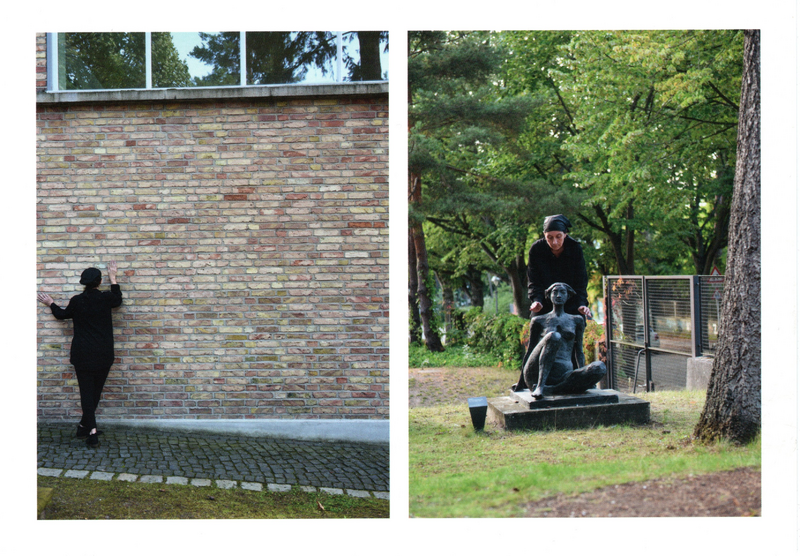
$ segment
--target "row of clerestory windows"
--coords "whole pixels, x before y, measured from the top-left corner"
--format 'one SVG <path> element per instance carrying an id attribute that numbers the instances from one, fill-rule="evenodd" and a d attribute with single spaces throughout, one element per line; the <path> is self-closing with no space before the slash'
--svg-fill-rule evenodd
<path id="1" fill-rule="evenodd" d="M 48 92 L 207 87 L 225 87 L 298 84 L 309 85 L 354 82 L 386 82 L 389 76 L 389 33 L 385 31 L 355 31 L 323 32 L 227 32 L 207 33 L 175 32 L 48 33 Z"/>

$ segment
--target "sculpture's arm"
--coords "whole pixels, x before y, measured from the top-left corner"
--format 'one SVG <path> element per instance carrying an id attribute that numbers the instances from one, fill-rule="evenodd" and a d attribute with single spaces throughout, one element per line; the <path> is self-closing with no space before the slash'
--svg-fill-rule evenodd
<path id="1" fill-rule="evenodd" d="M 585 355 L 583 349 L 583 342 L 585 323 L 583 317 L 575 316 L 576 329 L 574 350 L 576 350 L 576 357 L 579 369 L 585 366 Z"/>
<path id="2" fill-rule="evenodd" d="M 531 345 L 536 346 L 541 340 L 543 335 L 544 327 L 543 323 L 541 318 L 535 317 L 531 319 L 531 322 L 529 332 L 529 343 Z"/>

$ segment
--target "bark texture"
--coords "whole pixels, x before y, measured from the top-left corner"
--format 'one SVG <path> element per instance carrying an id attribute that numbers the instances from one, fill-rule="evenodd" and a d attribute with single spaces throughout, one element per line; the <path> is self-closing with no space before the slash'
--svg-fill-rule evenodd
<path id="1" fill-rule="evenodd" d="M 417 259 L 413 236 L 410 229 L 408 231 L 408 280 L 408 302 L 410 310 L 409 335 L 409 343 L 418 344 L 422 342 L 421 326 L 421 322 L 417 297 L 418 284 L 417 273 Z"/>
<path id="2" fill-rule="evenodd" d="M 719 339 L 703 413 L 695 429 L 695 436 L 702 441 L 711 442 L 721 438 L 743 443 L 752 440 L 760 431 L 761 407 L 761 356 L 760 237 L 760 36 L 758 30 L 745 31 L 744 44 L 744 63 L 737 143 L 737 157 L 728 240 L 728 260 L 724 285 Z"/>
<path id="3" fill-rule="evenodd" d="M 416 254 L 417 286 L 417 299 L 419 306 L 419 311 L 425 343 L 429 350 L 439 352 L 444 351 L 438 331 L 433 327 L 433 309 L 431 295 L 428 289 L 429 264 L 423 228 L 421 222 L 409 222 L 411 236 Z M 421 178 L 418 174 L 409 173 L 409 202 L 413 204 L 421 204 Z"/>

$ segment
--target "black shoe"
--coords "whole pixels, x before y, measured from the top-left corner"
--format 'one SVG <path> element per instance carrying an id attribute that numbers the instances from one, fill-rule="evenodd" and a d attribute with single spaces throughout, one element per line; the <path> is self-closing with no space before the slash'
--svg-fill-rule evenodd
<path id="1" fill-rule="evenodd" d="M 88 429 L 79 424 L 77 430 L 76 437 L 79 439 L 84 439 L 88 438 L 90 429 Z M 104 433 L 99 429 L 95 432 L 98 436 Z"/>
<path id="2" fill-rule="evenodd" d="M 87 438 L 86 437 L 86 442 L 87 446 L 94 448 L 96 448 L 99 444 L 99 440 L 98 438 L 99 434 L 95 433 L 97 434 L 89 434 Z"/>

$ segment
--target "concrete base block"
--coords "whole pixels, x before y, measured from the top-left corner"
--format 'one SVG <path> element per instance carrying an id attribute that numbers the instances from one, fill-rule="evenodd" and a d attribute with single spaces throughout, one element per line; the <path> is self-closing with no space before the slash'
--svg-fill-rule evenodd
<path id="1" fill-rule="evenodd" d="M 591 389 L 581 394 L 569 395 L 559 395 L 547 396 L 537 399 L 533 398 L 529 388 L 518 392 L 511 392 L 510 396 L 514 401 L 518 401 L 529 409 L 539 409 L 561 407 L 570 407 L 586 405 L 594 405 L 618 403 L 619 399 L 616 392 L 612 390 L 605 390 Z"/>
<path id="2" fill-rule="evenodd" d="M 707 390 L 710 379 L 714 359 L 709 357 L 700 357 L 696 358 L 691 358 L 687 359 L 687 371 L 686 388 L 689 390 Z"/>
<path id="3" fill-rule="evenodd" d="M 615 395 L 619 400 L 615 403 L 601 403 L 594 405 L 579 405 L 530 409 L 520 400 L 509 396 L 489 399 L 489 420 L 506 429 L 513 430 L 529 429 L 533 430 L 587 428 L 596 426 L 622 424 L 645 424 L 649 422 L 650 412 L 650 403 L 635 397 L 611 390 L 591 391 L 607 396 Z"/>
<path id="4" fill-rule="evenodd" d="M 150 429 L 171 432 L 184 432 L 214 434 L 227 434 L 257 437 L 313 441 L 348 442 L 360 442 L 378 444 L 388 444 L 390 437 L 389 420 L 343 419 L 291 419 L 285 420 L 275 419 L 103 419 L 103 426 L 110 429 L 114 427 Z"/>

